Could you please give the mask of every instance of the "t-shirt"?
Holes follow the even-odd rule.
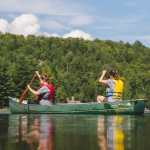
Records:
[[[41,93],[40,94],[40,98],[42,99],[46,99],[44,100],[48,99],[49,94],[50,90],[47,86],[42,86],[37,92]]]
[[[46,86],[42,86],[37,92],[41,93],[40,94],[40,102],[38,102],[42,105],[51,105],[52,103],[52,101],[48,100],[49,92],[50,94],[50,89]]]
[[[115,83],[112,81],[114,80],[108,79],[107,82],[108,85],[107,92],[113,92],[115,87]],[[108,98],[108,102],[122,101],[122,99],[115,99],[111,96],[109,97]]]

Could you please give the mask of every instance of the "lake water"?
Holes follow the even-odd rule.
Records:
[[[146,150],[150,149],[150,114],[145,114],[141,116],[126,115],[120,116],[114,116],[92,115],[31,115],[33,114],[27,115],[0,114],[0,150],[62,150]]]

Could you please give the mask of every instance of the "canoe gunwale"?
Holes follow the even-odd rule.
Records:
[[[50,105],[51,106],[67,106],[65,105],[69,106],[70,104],[70,106],[75,105],[88,105],[95,104],[99,104],[101,103],[95,102],[91,102],[89,103],[58,103]],[[120,103],[126,102],[130,102],[145,101],[149,101],[146,99],[134,99],[132,100],[127,100],[112,102],[102,102],[101,104],[110,104],[115,103],[113,104],[120,102],[118,103],[122,102]],[[19,103],[19,99],[11,97],[8,98],[14,101]],[[21,103],[23,104],[27,104],[27,102],[29,100],[23,100],[26,101],[26,103]],[[40,106],[37,104],[29,104],[31,105]],[[46,106],[47,108],[47,105],[43,105],[41,106]]]
[[[108,102],[100,103],[96,102],[86,103],[67,103],[61,104],[63,103],[57,104],[55,104],[48,106],[32,104],[27,104],[27,100],[25,103],[20,104],[18,103],[18,99],[9,97],[11,98],[9,98],[10,109],[11,113],[38,113],[42,114],[46,113],[51,114],[111,114],[115,115],[122,114],[132,114],[136,113],[143,114],[144,112],[145,104],[147,100],[146,99],[134,100],[126,100],[119,102]],[[139,107],[134,107],[137,105]],[[142,108],[141,106],[142,103]]]

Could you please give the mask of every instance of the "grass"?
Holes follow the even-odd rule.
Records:
[[[5,107],[2,109],[0,109],[0,111],[9,111],[9,107]]]

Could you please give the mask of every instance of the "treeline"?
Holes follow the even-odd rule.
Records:
[[[69,38],[65,39],[56,37],[47,37],[30,35],[26,37],[22,35],[16,35],[7,33],[3,35],[1,32],[0,37],[0,96],[1,106],[4,102],[8,106],[8,96],[19,98],[32,78],[36,70],[39,70],[40,74],[50,74],[50,82],[55,86],[55,102],[67,102],[67,97],[69,100],[73,96],[75,100],[79,100],[82,102],[95,102],[98,95],[105,95],[106,86],[99,83],[98,80],[101,74],[104,69],[108,70],[115,69],[119,71],[119,75],[125,78],[125,84],[123,96],[124,100],[145,98],[149,99],[150,97],[150,48],[145,46],[139,41],[135,41],[135,44],[125,43],[123,41],[117,42],[109,40],[104,40],[96,39],[92,41],[81,39],[83,38]],[[31,86],[32,88],[36,90],[39,83],[38,78],[36,78]],[[34,95],[28,92],[26,99],[35,99]]]

